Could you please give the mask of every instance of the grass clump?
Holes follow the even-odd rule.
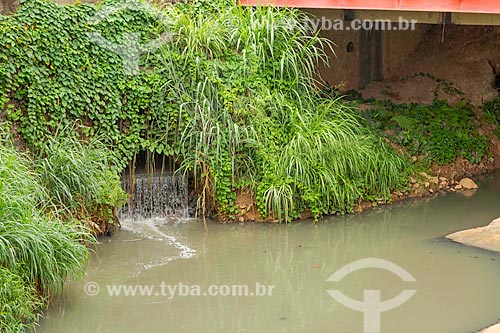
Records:
[[[89,141],[82,141],[65,137],[55,137],[46,142],[43,149],[39,151],[39,157],[35,162],[36,171],[40,174],[40,182],[47,191],[50,205],[57,207],[56,211],[63,214],[63,218],[68,217],[75,219],[85,219],[90,217],[114,224],[113,208],[122,206],[126,200],[126,196],[121,187],[120,179],[116,171],[112,171],[111,167],[116,164],[115,157],[107,147],[99,140],[95,138]]]
[[[391,191],[405,182],[403,170],[407,167],[403,157],[398,156],[381,140],[375,137],[363,126],[362,122],[351,109],[347,107],[340,101],[330,101],[316,100],[317,105],[303,105],[302,109],[293,108],[276,110],[271,116],[279,125],[273,134],[266,126],[257,125],[262,143],[258,150],[262,180],[258,187],[259,209],[264,212],[272,212],[278,220],[298,217],[299,213],[307,209],[316,217],[327,214],[351,212],[353,205],[362,200],[376,201],[389,199]],[[272,151],[265,148],[274,147]],[[275,138],[277,132],[280,139]]]
[[[41,184],[39,175],[35,172],[33,163],[28,155],[17,152],[11,145],[4,141],[0,145],[0,265],[14,270],[18,267],[26,267],[25,276],[30,283],[35,283],[41,292],[58,292],[68,275],[74,273],[82,272],[88,253],[83,241],[90,237],[86,231],[78,226],[73,222],[62,222],[55,217],[56,213],[47,206],[48,192]]]

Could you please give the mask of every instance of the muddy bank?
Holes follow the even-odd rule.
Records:
[[[459,192],[466,196],[473,196],[478,186],[474,180],[463,175],[467,175],[480,176],[492,171],[494,168],[471,168],[466,171],[449,166],[441,167],[441,170],[448,170],[441,175],[448,175],[450,178],[442,176],[438,173],[434,173],[430,175],[424,172],[414,174],[410,177],[410,181],[406,189],[392,193],[390,201],[379,201],[371,202],[365,201],[357,203],[353,209],[353,213],[360,213],[367,209],[380,206],[385,205],[412,198],[422,198],[448,192],[452,193]],[[278,223],[279,221],[270,217],[265,218],[259,213],[255,199],[251,192],[247,189],[243,189],[237,193],[236,205],[239,210],[238,214],[233,218],[222,216],[214,220],[220,222],[263,222]],[[308,219],[313,217],[309,210],[305,210],[297,220]],[[476,172],[471,174],[471,170]]]

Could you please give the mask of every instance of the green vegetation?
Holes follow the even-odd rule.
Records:
[[[121,187],[120,179],[117,173],[111,170],[110,166],[115,164],[114,157],[109,149],[104,146],[99,140],[84,141],[60,137],[49,139],[38,153],[39,157],[35,162],[36,171],[40,174],[40,181],[47,190],[50,204],[56,207],[58,212],[63,214],[62,218],[69,217],[80,220],[89,218],[110,223],[114,223],[113,208],[122,206],[126,201],[126,196]]]
[[[496,98],[492,100],[485,103],[484,103],[483,107],[484,115],[485,119],[491,122],[496,127],[494,132],[496,136],[500,139],[500,98]]]
[[[406,148],[409,153],[415,156],[422,155],[429,161],[442,165],[455,161],[458,157],[462,157],[473,163],[478,163],[487,155],[489,147],[487,137],[479,134],[473,107],[468,103],[463,101],[454,106],[450,106],[447,102],[436,100],[432,105],[410,104],[394,104],[388,101],[377,101],[373,103],[373,107],[365,111],[365,116],[370,127],[394,143]]]
[[[43,304],[40,298],[57,294],[62,288],[67,277],[81,275],[89,252],[84,242],[93,242],[93,237],[82,224],[83,220],[77,219],[70,211],[85,195],[100,194],[97,198],[105,201],[95,200],[96,207],[103,202],[107,204],[115,204],[115,201],[106,201],[109,192],[116,184],[117,174],[103,168],[107,162],[103,158],[103,149],[78,143],[65,139],[58,143],[55,138],[44,147],[45,157],[41,157],[34,161],[30,154],[18,152],[10,141],[3,129],[0,143],[0,320],[0,332],[21,332],[33,326],[37,312]],[[83,176],[92,175],[102,173],[98,179]],[[75,179],[83,182],[71,187]],[[80,175],[73,171],[80,167]],[[104,179],[105,175],[109,175],[110,179]]]
[[[0,51],[0,108],[7,109],[9,120],[19,125],[19,131],[27,142],[36,149],[59,131],[76,123],[74,133],[87,137],[105,134],[103,143],[113,148],[115,169],[122,170],[140,150],[174,158],[182,171],[195,177],[202,210],[214,207],[217,215],[230,216],[237,214],[235,203],[237,189],[246,187],[252,190],[261,214],[286,222],[308,209],[316,218],[324,214],[349,212],[358,200],[388,200],[390,192],[404,183],[405,161],[369,132],[361,119],[340,101],[321,97],[316,88],[316,65],[326,60],[324,49],[331,47],[330,42],[309,33],[303,25],[304,14],[296,9],[252,8],[235,7],[233,0],[195,1],[166,8],[160,16],[157,11],[113,11],[107,19],[91,24],[89,20],[108,6],[117,6],[124,1],[112,0],[100,5],[59,6],[43,0],[24,2],[16,15],[0,21],[0,45],[6,45]],[[138,32],[142,44],[152,43],[163,33],[169,33],[169,41],[140,58],[141,71],[133,76],[123,72],[121,57],[91,41],[87,32],[99,32],[111,42],[127,42],[124,33]]]
[[[35,288],[31,284],[26,284],[20,276],[0,266],[0,328],[2,332],[13,333],[24,332],[25,330],[33,328],[38,317],[36,313],[42,305]]]
[[[221,213],[234,213],[235,188],[249,186],[254,192],[261,215],[286,221],[297,216],[308,208],[316,218],[324,214],[350,211],[356,201],[376,197],[386,199],[392,190],[400,184],[404,162],[367,131],[356,117],[354,111],[345,107],[341,101],[320,98],[315,88],[314,73],[317,62],[325,59],[324,48],[329,46],[327,41],[315,36],[309,36],[301,25],[304,16],[299,11],[268,8],[247,9],[226,4],[220,6],[216,14],[208,15],[196,8],[178,6],[178,23],[173,30],[177,41],[166,47],[161,55],[169,77],[174,77],[176,86],[169,90],[175,95],[189,122],[180,136],[182,168],[212,179],[204,184],[212,184],[212,188],[202,187],[216,203]],[[198,63],[195,73],[185,72],[184,65]],[[210,31],[218,31],[213,41],[203,37]]]

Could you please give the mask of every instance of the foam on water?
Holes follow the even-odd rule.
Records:
[[[178,252],[176,255],[166,256],[158,260],[138,264],[139,268],[130,275],[137,276],[148,270],[165,265],[174,260],[181,259],[187,259],[192,257],[196,254],[196,250],[185,244],[180,241],[177,236],[174,236],[175,232],[172,227],[175,227],[176,224],[188,221],[190,219],[180,219],[173,223],[168,221],[168,219],[154,218],[150,218],[146,219],[125,219],[121,221],[122,227],[123,229],[137,234],[146,239],[160,241],[164,242],[170,246],[174,247]],[[162,229],[169,229],[168,233],[161,230]]]
[[[137,276],[148,270],[165,265],[174,260],[195,256],[196,250],[180,242],[177,237],[173,235],[175,231],[171,226],[190,220],[187,180],[183,177],[167,174],[136,174],[133,179],[125,178],[122,182],[123,189],[130,195],[127,203],[119,212],[122,228],[140,235],[144,239],[160,241],[176,249],[177,254],[164,257],[158,260],[138,264],[137,270],[133,272],[131,276]]]

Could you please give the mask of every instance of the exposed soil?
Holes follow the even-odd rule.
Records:
[[[465,95],[473,104],[478,105],[494,98],[498,93],[495,82],[500,72],[500,27],[484,26],[434,26],[427,33],[421,44],[407,57],[403,60],[399,68],[392,77],[385,81],[369,83],[362,92],[364,98],[373,97],[379,99],[388,97],[396,102],[416,102],[427,103],[432,102],[433,96],[437,83],[430,78],[420,77],[409,78],[416,74],[425,73],[451,83]],[[446,92],[441,91],[439,98],[444,98],[453,102],[454,96],[447,96]]]
[[[463,98],[460,95],[447,92],[445,87],[440,86],[439,82],[430,77],[418,75],[397,79],[393,79],[385,81],[369,83],[361,92],[362,96],[367,99],[372,98],[379,100],[388,99],[396,103],[403,103],[407,104],[414,103],[431,104],[435,98],[435,93],[437,93],[437,98],[447,100],[452,104],[454,104]],[[418,74],[420,72],[414,72]]]
[[[250,190],[245,188],[245,189],[238,191],[237,195],[236,204],[240,211],[238,215],[238,221],[242,222],[245,221],[262,221],[263,219],[261,215],[258,210],[255,198],[251,193]]]

